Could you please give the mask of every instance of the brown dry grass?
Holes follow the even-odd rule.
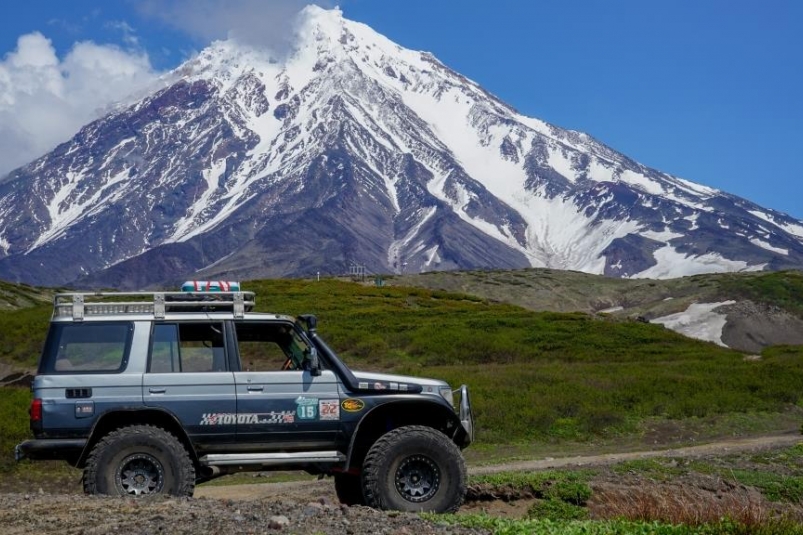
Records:
[[[730,519],[748,528],[764,526],[782,521],[803,522],[803,514],[799,506],[771,503],[755,489],[721,480],[716,485],[706,488],[693,487],[670,484],[646,484],[638,487],[612,484],[595,485],[593,496],[588,505],[590,517],[596,519],[624,519],[636,521],[658,521],[663,523],[692,525],[715,524],[724,519]]]

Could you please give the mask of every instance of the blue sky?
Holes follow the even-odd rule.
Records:
[[[347,18],[363,22],[405,47],[430,51],[450,67],[474,80],[523,113],[584,132],[646,165],[744,197],[803,219],[803,172],[798,164],[803,146],[803,2],[792,0],[747,1],[743,0],[550,0],[546,1],[504,0],[344,0],[339,4]],[[44,0],[3,6],[0,21],[0,162],[27,154],[8,140],[40,118],[48,135],[59,136],[56,124],[66,130],[119,90],[110,80],[121,69],[130,80],[142,80],[171,68],[239,24],[278,34],[287,24],[287,13],[301,6],[300,0]],[[18,68],[19,38],[33,31],[49,40],[62,76],[60,94],[74,99],[60,123],[59,99],[50,99],[50,107],[33,109],[36,94],[26,93],[31,109],[26,109],[21,87],[34,80]],[[39,143],[55,143],[37,131],[27,131],[18,146],[36,152]],[[2,109],[4,93],[19,96],[14,104]],[[29,39],[29,49],[41,52],[42,40]],[[76,48],[76,42],[97,45]],[[319,1],[327,8],[335,2]]]

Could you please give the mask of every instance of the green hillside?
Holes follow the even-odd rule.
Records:
[[[803,271],[704,274],[672,279],[619,279],[573,271],[533,268],[518,270],[494,271],[490,270],[437,272],[389,277],[383,282],[393,285],[419,287],[465,293],[493,300],[515,304],[534,310],[568,312],[578,311],[592,313],[615,307],[622,307],[613,315],[621,317],[656,317],[681,311],[694,302],[717,302],[731,299],[746,300],[779,307],[803,318]]]

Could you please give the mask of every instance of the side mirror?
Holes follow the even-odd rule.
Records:
[[[321,371],[320,364],[316,348],[311,347],[308,352],[306,359],[308,368],[312,376],[321,376]]]

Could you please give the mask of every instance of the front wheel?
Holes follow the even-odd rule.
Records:
[[[184,446],[176,437],[163,429],[144,425],[136,425],[115,430],[104,437],[94,446],[87,461],[83,476],[84,491],[88,494],[100,494],[126,496],[135,496],[155,494],[167,494],[177,496],[191,496],[194,490],[195,480],[195,468]]]
[[[456,511],[463,502],[466,489],[466,470],[464,460],[458,447],[440,431],[424,426],[406,426],[391,431],[378,439],[370,449],[364,461],[362,474],[365,503],[377,509],[443,513]]]

